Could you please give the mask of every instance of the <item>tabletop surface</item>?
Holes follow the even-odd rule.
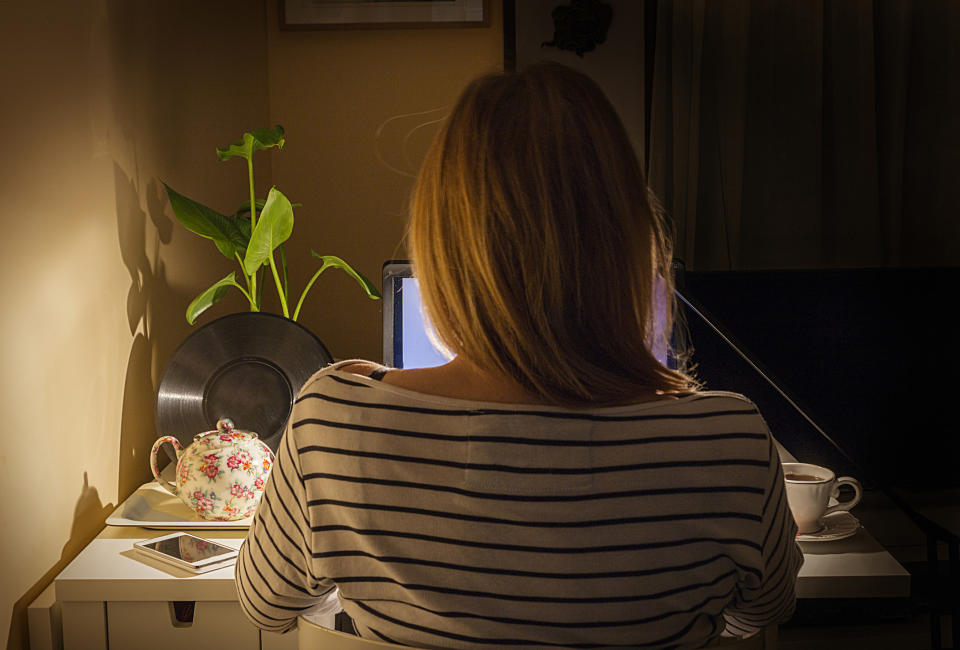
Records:
[[[163,535],[170,531],[130,527],[107,526],[55,579],[57,600],[235,600],[234,567],[230,566],[196,575],[143,555],[133,549],[133,542]],[[863,527],[854,536],[844,540],[825,542],[799,542],[805,559],[798,576],[798,596],[804,598],[847,597],[909,597],[910,575]],[[189,531],[239,549],[246,534],[245,530],[216,530]]]
[[[165,600],[236,600],[233,565],[201,574],[193,574],[144,555],[132,548],[134,542],[164,535],[171,531],[131,526],[107,526],[55,579],[56,596],[58,601]],[[798,542],[804,554],[804,563],[798,575],[797,591],[800,598],[858,597],[908,597],[910,592],[910,573],[862,526],[855,535],[846,539],[824,542]],[[246,529],[205,529],[185,531],[199,536],[219,540],[238,549],[246,535]],[[796,462],[794,455],[777,443],[781,462]],[[138,489],[139,493],[156,489],[152,480]]]

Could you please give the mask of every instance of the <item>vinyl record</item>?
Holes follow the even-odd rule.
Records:
[[[175,436],[186,448],[197,433],[214,429],[219,418],[230,418],[238,428],[255,432],[275,453],[290,415],[293,403],[301,387],[316,372],[333,361],[324,344],[306,328],[281,316],[260,312],[229,314],[202,327],[188,337],[173,354],[164,371],[158,391],[156,411],[157,434]]]

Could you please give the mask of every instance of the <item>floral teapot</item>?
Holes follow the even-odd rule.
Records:
[[[246,518],[253,515],[263,494],[263,490],[274,461],[274,455],[266,444],[259,440],[256,433],[236,429],[230,419],[221,419],[217,424],[217,430],[197,434],[192,443],[185,451],[176,437],[164,436],[154,442],[150,455],[151,469],[158,484],[184,501],[188,507],[205,520],[230,521]],[[157,463],[157,455],[161,446],[168,441],[175,447],[177,459],[175,484],[161,478]]]

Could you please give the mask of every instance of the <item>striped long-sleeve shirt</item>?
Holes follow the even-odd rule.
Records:
[[[722,632],[743,635],[790,616],[795,603],[795,579],[803,557],[795,541],[796,527],[787,505],[780,462],[768,428],[752,402],[733,393],[706,392],[634,405],[587,410],[472,402],[422,394],[338,370],[339,364],[318,372],[301,390],[262,501],[237,563],[239,599],[248,617],[262,629],[281,630],[292,626],[297,615],[322,603],[341,604],[362,636],[422,647],[699,647]]]

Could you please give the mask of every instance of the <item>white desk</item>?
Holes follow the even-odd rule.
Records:
[[[847,539],[828,542],[799,542],[804,555],[804,564],[798,575],[797,592],[799,598],[843,598],[910,597],[910,575],[898,561],[872,537],[866,529],[860,528],[855,535]],[[797,458],[775,440],[781,462],[797,462]]]
[[[135,648],[149,650],[232,647],[238,650],[293,650],[296,646],[296,631],[283,635],[258,631],[243,615],[237,601],[232,566],[196,576],[134,553],[132,542],[160,535],[167,532],[142,528],[108,526],[55,578],[53,596],[59,607],[64,650]],[[806,558],[798,577],[798,596],[802,598],[860,598],[909,597],[910,574],[863,528],[854,537],[834,542],[800,543]],[[195,533],[238,547],[247,531],[203,529]],[[193,624],[179,624],[173,616],[173,601],[196,602]],[[326,625],[333,627],[332,615]],[[59,629],[50,635],[56,639]]]
[[[866,529],[862,528],[855,535],[847,539],[829,542],[799,542],[804,554],[804,564],[798,575],[797,592],[799,598],[847,598],[910,597],[910,575],[902,565],[872,537]]]

